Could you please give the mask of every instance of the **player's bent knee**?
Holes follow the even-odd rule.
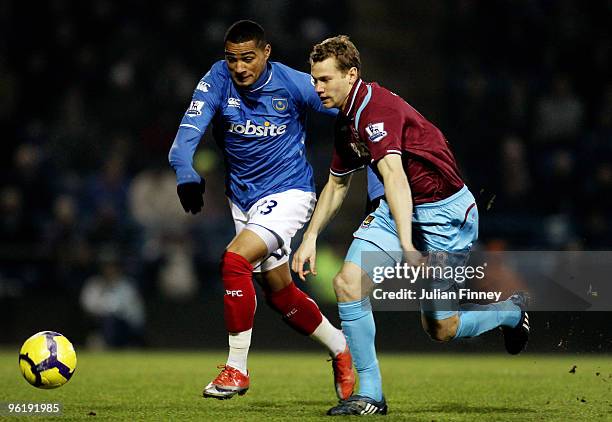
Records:
[[[458,322],[458,317],[454,316],[443,320],[437,320],[429,318],[422,318],[423,328],[432,340],[440,342],[447,342],[455,338]]]
[[[333,284],[337,299],[339,302],[343,302],[359,300],[361,299],[361,296],[359,280],[356,282],[349,277],[341,271],[335,276],[333,280]]]
[[[229,252],[237,254],[245,258],[252,266],[268,254],[268,248],[265,242],[258,234],[253,232],[250,230],[243,230],[227,247],[226,252]]]
[[[246,274],[252,274],[253,268],[246,258],[240,254],[230,251],[225,251],[221,257],[220,268],[222,277],[226,276],[230,276]]]

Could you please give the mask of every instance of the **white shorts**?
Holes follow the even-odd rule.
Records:
[[[291,240],[310,218],[316,203],[316,193],[292,189],[287,191],[266,196],[257,201],[246,213],[233,203],[229,201],[237,235],[246,228],[256,233],[268,245],[268,256],[254,266],[254,272],[265,272],[273,269],[288,261],[291,250]]]

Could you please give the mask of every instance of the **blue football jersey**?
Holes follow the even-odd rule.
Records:
[[[169,153],[169,160],[177,175],[177,184],[201,180],[192,165],[193,155],[207,127],[211,122],[213,135],[224,154],[226,173],[226,195],[245,212],[259,199],[271,194],[293,189],[315,192],[312,169],[305,156],[306,127],[306,113],[310,109],[333,116],[337,114],[337,109],[324,109],[314,89],[310,75],[295,70],[278,62],[270,62],[256,83],[245,89],[239,89],[233,83],[226,62],[222,60],[214,64],[208,73],[199,81]]]

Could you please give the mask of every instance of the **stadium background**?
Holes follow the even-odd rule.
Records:
[[[106,0],[83,2],[55,0],[34,6],[16,1],[0,1],[0,122],[2,129],[0,199],[0,344],[16,344],[43,328],[63,332],[78,345],[100,345],[91,334],[96,322],[82,308],[79,297],[86,281],[100,272],[100,265],[112,263],[135,285],[144,303],[144,329],[140,344],[152,348],[222,348],[227,343],[222,324],[222,289],[217,270],[218,258],[234,231],[223,195],[222,159],[208,134],[195,161],[207,180],[204,215],[184,216],[175,193],[174,178],[166,162],[167,152],[196,83],[214,61],[222,58],[222,37],[227,26],[239,18],[254,18],[266,28],[276,60],[308,72],[307,56],[312,44],[334,34],[349,33],[362,53],[364,79],[377,81],[401,95],[443,130],[452,144],[467,182],[478,197],[481,214],[480,248],[492,250],[602,250],[610,247],[612,204],[612,7],[609,1],[432,1],[424,2],[316,1],[130,2],[129,6]],[[531,350],[546,352],[599,352],[612,350],[608,314],[558,312],[537,314]],[[337,321],[330,284],[364,208],[364,178],[360,175],[347,202],[319,243],[319,281],[300,285],[316,297],[331,320]],[[420,329],[417,313],[377,313],[379,350],[501,351],[500,337],[493,334],[459,344],[436,345]],[[317,349],[311,342],[291,333],[260,300],[252,349]],[[325,183],[330,154],[330,121],[310,119],[308,150],[319,191]]]

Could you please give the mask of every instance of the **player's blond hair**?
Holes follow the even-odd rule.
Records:
[[[314,46],[310,54],[310,64],[323,61],[331,57],[336,58],[337,66],[340,71],[345,73],[354,66],[360,74],[361,65],[359,52],[347,35],[340,35],[323,40]]]

